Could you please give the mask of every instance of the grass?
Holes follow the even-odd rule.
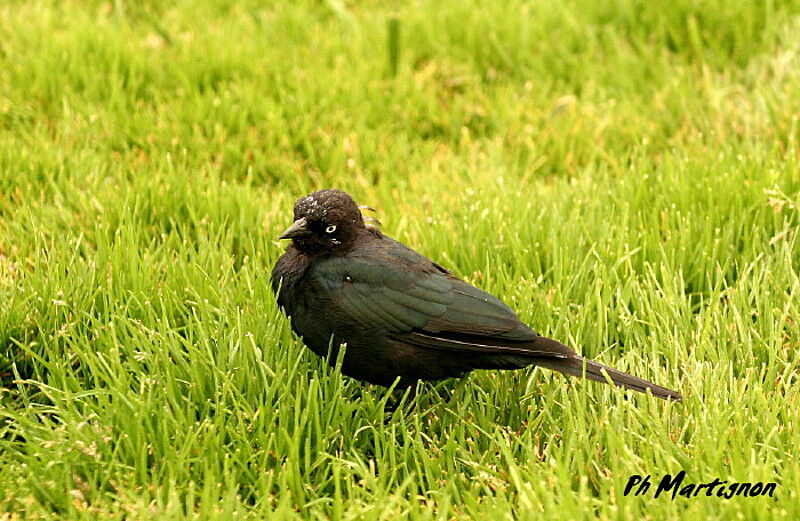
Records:
[[[800,516],[799,465],[800,236],[800,2],[679,1],[665,7],[641,0],[533,2],[421,2],[343,1],[65,2],[34,0],[0,4],[0,512],[0,519],[677,519],[796,519]],[[293,336],[268,287],[268,273],[284,246],[273,239],[289,223],[292,200],[314,189],[336,186],[378,209],[386,231],[508,302],[532,326],[599,360],[684,392],[684,403],[671,404],[539,370],[475,372],[464,381],[425,385],[412,403],[389,414],[390,391],[356,383],[327,368]],[[683,468],[691,481],[777,481],[777,498],[680,499],[622,496],[629,475],[676,473]]]

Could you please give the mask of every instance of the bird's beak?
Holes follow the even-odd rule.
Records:
[[[280,240],[285,239],[290,239],[310,234],[310,232],[307,227],[307,221],[306,217],[302,217],[294,222],[278,239]]]

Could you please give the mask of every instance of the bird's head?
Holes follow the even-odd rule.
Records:
[[[365,224],[358,206],[350,195],[340,190],[334,189],[325,189],[310,194],[297,200],[294,207],[294,222],[278,239],[291,239],[297,248],[306,253],[327,253],[348,248],[354,241],[359,231],[365,228]]]

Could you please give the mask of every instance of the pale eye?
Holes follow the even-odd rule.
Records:
[[[336,225],[329,225],[325,230],[326,233],[331,234],[335,232],[337,228]]]

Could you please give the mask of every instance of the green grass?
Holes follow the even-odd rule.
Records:
[[[800,519],[800,360],[800,150],[800,1],[736,2],[681,0],[666,6],[642,0],[385,2],[363,1],[66,2],[33,0],[0,3],[0,512],[0,519],[645,519]],[[384,230],[509,303],[527,323],[592,357],[685,393],[684,403],[672,404],[540,370],[475,372],[464,381],[424,386],[411,403],[390,414],[384,407],[398,396],[342,377],[303,348],[276,307],[267,276],[284,245],[273,238],[289,224],[293,199],[322,187],[340,187],[379,210]],[[683,468],[691,481],[777,481],[777,498],[677,500],[622,496],[629,475],[675,473]],[[386,40],[393,19],[399,40]]]

